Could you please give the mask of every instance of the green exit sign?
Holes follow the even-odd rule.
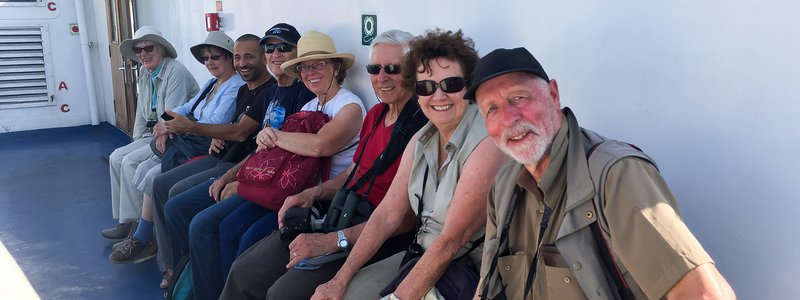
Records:
[[[361,20],[362,28],[362,45],[368,46],[376,38],[377,34],[377,15],[373,14],[362,14]]]

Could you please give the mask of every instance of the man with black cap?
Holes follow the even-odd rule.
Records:
[[[607,139],[580,126],[570,108],[561,108],[557,82],[549,78],[537,60],[524,48],[494,50],[480,60],[471,77],[473,83],[465,98],[478,103],[489,134],[500,149],[514,159],[499,172],[489,195],[485,243],[478,294],[481,299],[654,299],[736,298],[731,288],[715,267],[713,261],[680,218],[676,201],[651,159],[632,145]]]

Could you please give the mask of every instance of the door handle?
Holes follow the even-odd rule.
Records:
[[[122,72],[123,82],[124,85],[127,85],[127,78],[126,69],[123,65],[123,67],[119,67],[118,70]]]

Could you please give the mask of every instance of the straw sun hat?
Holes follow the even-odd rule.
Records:
[[[135,47],[138,42],[145,40],[154,42],[160,45],[164,48],[164,56],[166,57],[177,58],[177,54],[175,49],[167,40],[163,38],[161,33],[155,26],[143,26],[134,33],[134,38],[123,41],[120,45],[120,49],[121,53],[124,58],[131,59],[137,62],[140,62],[133,51],[133,47]]]
[[[348,69],[354,64],[355,58],[353,54],[347,53],[338,53],[332,40],[328,35],[315,31],[310,31],[301,37],[297,44],[298,56],[294,59],[285,62],[281,65],[281,69],[286,73],[294,77],[300,77],[299,71],[295,67],[303,62],[313,60],[338,58],[342,60],[342,67],[343,71]]]
[[[204,47],[209,46],[214,46],[222,49],[233,55],[233,50],[234,42],[229,36],[222,32],[218,31],[213,31],[208,33],[208,35],[205,41],[190,48],[190,50],[194,57],[202,64],[204,63],[203,58],[201,51]]]

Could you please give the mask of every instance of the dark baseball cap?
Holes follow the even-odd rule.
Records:
[[[296,45],[301,36],[294,26],[284,23],[278,23],[269,29],[265,32],[265,36],[260,39],[260,44],[265,44],[267,39],[272,37],[277,38],[289,44]]]
[[[470,77],[471,85],[470,89],[465,93],[464,99],[471,100],[475,100],[475,94],[479,86],[484,82],[495,77],[508,73],[515,72],[523,72],[533,74],[549,82],[549,78],[541,65],[528,50],[523,47],[518,48],[510,49],[501,48],[492,51],[479,60],[475,68]]]

